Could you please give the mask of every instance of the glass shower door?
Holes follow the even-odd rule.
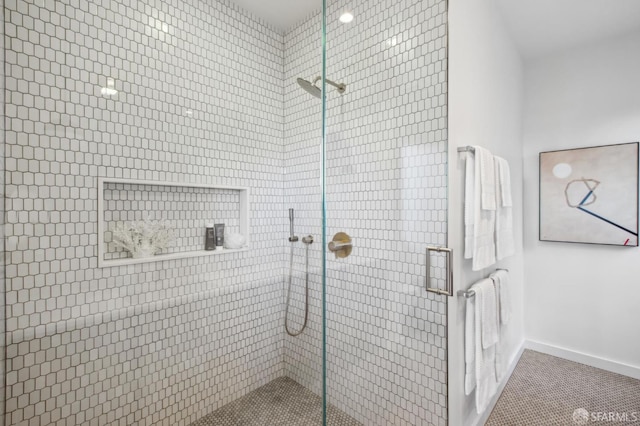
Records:
[[[325,14],[323,133],[324,286],[326,397],[329,420],[335,407],[362,424],[414,425],[447,423],[446,296],[425,291],[426,246],[447,246],[446,2],[414,0],[387,2],[368,0],[363,2],[327,0]],[[431,255],[432,285],[444,288],[445,256],[437,253]]]

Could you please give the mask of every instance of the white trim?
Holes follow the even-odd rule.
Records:
[[[478,426],[484,425],[487,421],[499,399],[506,385],[517,365],[519,361],[521,356],[525,349],[525,342],[523,342],[520,347],[516,355],[511,363],[507,372],[504,376],[502,381],[499,385],[498,388],[484,412],[478,417],[473,425]]]
[[[243,191],[247,191],[248,187],[230,186],[209,184],[189,183],[173,182],[163,181],[145,180],[133,179],[113,178],[99,177],[97,182],[110,183],[130,184],[137,185],[168,186],[179,187],[200,188],[223,189]]]
[[[250,199],[249,188],[244,187],[191,183],[186,183],[130,179],[112,178],[98,177],[98,200],[97,198],[98,220],[97,228],[98,236],[98,246],[97,251],[99,268],[114,266],[119,266],[168,260],[242,252],[249,251],[248,247],[240,249],[219,249],[210,251],[200,250],[157,255],[152,257],[135,259],[132,258],[105,260],[104,257],[104,184],[109,183],[139,185],[164,186],[215,189],[233,190],[239,192],[239,230],[241,234],[245,236],[247,245],[250,241],[249,223],[250,225]]]
[[[222,249],[218,248],[215,250],[210,250],[190,251],[155,255],[151,257],[143,258],[129,258],[105,260],[104,259],[100,262],[100,267],[122,266],[142,263],[189,258],[216,255],[220,255],[250,251],[248,247],[238,249]]]
[[[631,377],[636,379],[640,379],[640,367],[638,367],[594,356],[580,352],[568,349],[537,341],[525,340],[525,348],[533,350],[550,355],[598,368],[615,373]]]

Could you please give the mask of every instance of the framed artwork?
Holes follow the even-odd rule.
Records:
[[[540,153],[539,236],[540,241],[551,241],[628,246],[638,246],[638,142],[631,143],[545,152]]]

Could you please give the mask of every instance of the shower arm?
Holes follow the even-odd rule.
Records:
[[[338,93],[344,93],[346,89],[346,85],[343,83],[338,84],[328,79],[325,79],[325,82],[337,88]],[[317,82],[321,80],[322,78],[323,77],[319,76],[314,79],[313,84],[315,86]]]

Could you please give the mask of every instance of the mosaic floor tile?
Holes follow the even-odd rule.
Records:
[[[195,422],[190,426],[273,426],[277,425],[288,426],[318,426],[322,424],[322,398],[314,394],[290,378],[280,377],[237,400],[224,406]],[[360,426],[361,424],[343,412],[330,405],[328,412],[328,426]]]
[[[640,424],[640,381],[632,378],[530,350],[525,350],[487,422],[485,426],[514,426],[584,425],[592,423],[615,424]]]

